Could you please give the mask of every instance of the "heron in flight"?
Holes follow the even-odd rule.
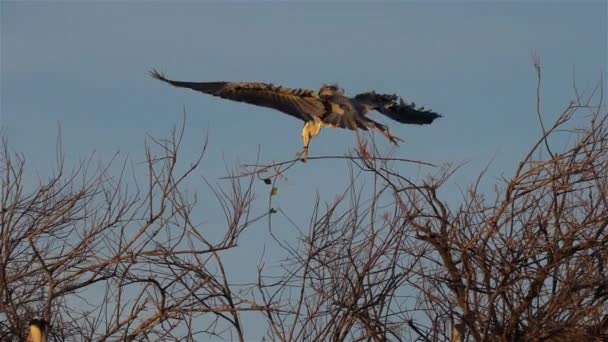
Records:
[[[176,87],[188,88],[193,90],[227,99],[275,109],[304,121],[304,126],[302,130],[303,150],[303,160],[307,160],[309,144],[312,138],[318,135],[323,127],[369,130],[379,132],[395,145],[402,140],[390,133],[388,127],[365,116],[368,112],[374,110],[400,123],[423,125],[432,123],[440,115],[423,107],[417,108],[414,103],[405,103],[399,96],[390,94],[379,94],[372,91],[359,94],[353,97],[345,96],[344,90],[335,85],[324,85],[317,91],[305,89],[293,89],[266,83],[248,82],[191,82],[170,80],[153,68],[149,74],[154,78]]]

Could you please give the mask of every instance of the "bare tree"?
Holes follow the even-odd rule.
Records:
[[[452,209],[438,194],[436,186],[407,191],[400,198],[410,218],[409,223],[416,231],[419,239],[431,246],[433,254],[416,268],[420,281],[411,284],[418,288],[421,301],[419,307],[431,323],[426,336],[449,336],[450,332],[476,341],[485,340],[517,341],[524,340],[586,340],[608,336],[608,274],[605,268],[608,254],[608,114],[601,114],[603,89],[596,90],[584,101],[578,94],[548,130],[542,125],[543,135],[516,168],[513,176],[497,185],[498,194],[494,200],[488,200],[477,188],[477,184],[471,187],[460,206]],[[558,141],[558,134],[565,134],[572,142],[557,153],[552,150],[551,141]],[[583,116],[584,128],[571,127],[575,114]],[[536,61],[535,66],[540,84],[540,63]],[[541,119],[539,95],[538,115]]]
[[[235,247],[242,232],[255,218],[250,217],[250,206],[253,196],[250,181],[231,181],[229,192],[210,185],[211,194],[216,196],[226,216],[226,226],[213,228],[217,232],[223,230],[223,236],[213,242],[203,234],[192,213],[198,206],[196,194],[185,191],[183,185],[200,163],[206,148],[206,142],[202,147],[200,156],[179,174],[178,155],[184,126],[173,130],[168,140],[150,138],[146,146],[147,180],[139,187],[137,181],[127,182],[129,172],[126,162],[116,168],[117,160],[105,165],[94,165],[92,159],[81,162],[74,170],[66,171],[61,153],[55,175],[34,185],[25,176],[25,158],[9,150],[7,140],[3,140],[2,167],[2,212],[0,216],[1,245],[0,250],[0,296],[5,317],[0,326],[0,335],[9,340],[24,340],[29,319],[39,312],[51,324],[50,337],[56,340],[166,340],[183,338],[196,339],[205,334],[216,335],[228,326],[233,339],[244,340],[239,311],[256,308],[255,304],[239,297],[230,287],[229,278],[223,267],[221,252]],[[194,318],[204,316],[207,326],[190,326]]]

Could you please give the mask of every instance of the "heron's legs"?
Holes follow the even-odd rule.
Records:
[[[402,142],[404,141],[400,138],[396,136],[391,134],[387,126],[382,125],[374,121],[370,120],[372,124],[368,124],[367,127],[372,129],[380,133],[388,139],[389,141],[395,145],[398,145],[398,142]]]
[[[308,151],[310,142],[312,138],[320,134],[321,129],[323,126],[323,122],[316,117],[314,121],[307,121],[304,126],[302,130],[303,150],[302,157],[302,161],[306,161],[308,157]]]

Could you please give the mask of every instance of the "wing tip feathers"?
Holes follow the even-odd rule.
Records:
[[[423,115],[424,117],[423,123],[428,123],[428,124],[432,123],[436,119],[441,118],[444,116],[430,109],[425,109],[424,106],[420,107],[416,107],[416,104],[413,102],[409,103],[405,102],[401,97],[398,104],[397,110],[401,110],[408,109],[418,113],[418,115]]]
[[[156,69],[154,68],[148,71],[149,76],[155,79],[165,82],[169,82],[169,80],[165,77],[163,73],[160,72]]]

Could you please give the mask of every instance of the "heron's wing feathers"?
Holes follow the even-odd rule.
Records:
[[[322,120],[326,123],[336,127],[349,129],[352,130],[358,129],[367,130],[366,122],[365,117],[358,116],[355,112],[349,111],[342,111],[339,109],[334,108],[327,111]]]
[[[359,99],[370,106],[375,110],[388,117],[394,120],[402,123],[423,125],[432,123],[436,118],[443,117],[439,114],[423,107],[416,108],[415,103],[405,103],[402,99],[395,95],[377,94],[373,92],[358,94],[354,99]]]
[[[156,70],[151,70],[150,75],[154,78],[170,84],[176,87],[188,88],[208,94],[232,100],[270,108],[283,112],[300,119],[307,121],[316,116],[320,116],[324,111],[324,106],[314,91],[305,89],[292,89],[265,83],[233,82],[186,82],[169,80]]]
[[[402,99],[397,103],[379,108],[378,111],[392,119],[402,123],[423,125],[424,124],[431,124],[436,119],[443,116],[439,114],[423,107],[416,108],[415,103],[405,103]]]

